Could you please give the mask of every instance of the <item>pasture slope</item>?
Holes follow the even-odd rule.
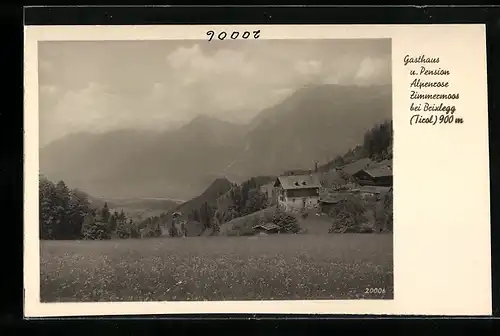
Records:
[[[247,300],[366,299],[393,299],[393,234],[299,234],[244,237],[190,237],[185,239],[161,238],[102,241],[41,241],[41,302],[137,301]],[[384,288],[385,294],[365,294],[366,288]]]

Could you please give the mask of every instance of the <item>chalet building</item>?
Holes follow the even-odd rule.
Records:
[[[277,192],[278,206],[288,211],[295,211],[303,209],[309,209],[317,206],[319,201],[319,193],[321,186],[319,179],[319,175],[315,174],[310,174],[304,175],[281,176],[276,179],[274,186]]]
[[[353,176],[358,184],[362,186],[383,186],[388,187],[392,186],[393,180],[392,167],[388,166],[382,166],[384,165],[372,168],[363,169],[354,174]]]

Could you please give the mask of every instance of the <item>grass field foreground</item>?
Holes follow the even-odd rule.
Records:
[[[393,299],[393,234],[350,234],[306,235],[276,235],[248,237],[203,237],[134,239],[110,241],[41,241],[41,302],[140,301],[246,300],[365,299]],[[385,293],[366,293],[366,288],[381,288]]]

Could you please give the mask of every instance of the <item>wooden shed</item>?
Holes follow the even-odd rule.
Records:
[[[260,224],[256,225],[251,229],[253,229],[255,233],[264,233],[268,234],[271,233],[279,233],[280,227],[277,225],[273,223],[263,223],[265,224]]]

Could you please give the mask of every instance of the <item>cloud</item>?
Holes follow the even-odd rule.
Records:
[[[40,132],[43,138],[47,137],[46,132],[53,134],[65,134],[67,129],[76,132],[80,131],[97,130],[97,131],[110,129],[117,126],[117,120],[110,112],[120,110],[122,99],[109,93],[104,85],[92,82],[88,86],[81,90],[77,91],[70,90],[62,94],[42,119],[45,127],[41,128]],[[54,91],[46,89],[49,93]]]
[[[141,127],[161,129],[180,122],[184,122],[202,113],[232,121],[248,121],[263,109],[277,103],[303,85],[311,83],[370,85],[376,83],[390,82],[391,57],[389,41],[359,40],[261,40],[257,41],[224,41],[220,43],[201,43],[194,41],[49,42],[45,42],[39,47],[40,115],[40,132],[45,142],[65,134],[85,130],[105,131],[118,128]]]
[[[316,75],[321,74],[322,70],[322,65],[319,61],[313,60],[299,60],[295,65],[295,69],[299,74],[306,75]]]
[[[257,94],[261,91],[267,91],[272,84],[262,72],[259,65],[260,59],[250,59],[242,52],[230,49],[220,49],[210,55],[204,52],[199,44],[188,47],[181,47],[166,57],[167,62],[171,69],[171,77],[180,85],[183,90],[177,90],[176,98],[184,102],[184,111],[187,107],[186,99],[196,104],[202,112],[223,118],[227,117],[229,112],[246,108],[254,107],[256,113],[263,105],[267,105],[269,100],[273,100],[273,96],[262,95],[257,99],[253,93]],[[190,115],[187,110],[185,115]],[[190,97],[185,99],[184,96]]]
[[[391,64],[390,60],[379,58],[367,57],[361,61],[360,65],[355,77],[356,82],[360,84],[373,84],[379,81],[387,82],[387,77],[390,76],[390,70]]]
[[[57,86],[53,85],[41,85],[40,88],[40,94],[44,96],[54,96],[58,94],[60,90]]]

